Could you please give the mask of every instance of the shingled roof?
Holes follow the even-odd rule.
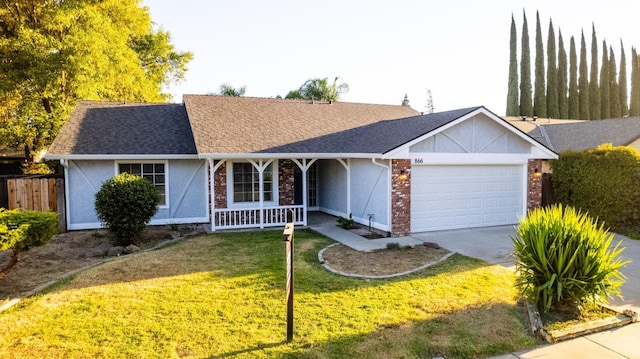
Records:
[[[79,101],[51,146],[49,147],[47,157],[51,159],[61,158],[72,155],[196,155],[196,149],[185,109],[182,104],[121,103],[96,101]]]
[[[548,139],[553,150],[558,153],[568,150],[580,151],[586,149],[595,148],[604,143],[611,143],[615,146],[619,146],[628,145],[640,138],[640,117],[597,120],[573,123],[541,125],[541,128]]]
[[[234,154],[268,152],[291,153],[349,152],[361,149],[357,146],[345,142],[353,141],[373,142],[372,139],[353,136],[348,131],[356,128],[373,124],[380,121],[417,116],[420,113],[406,106],[369,104],[338,102],[326,102],[243,97],[229,97],[209,95],[185,95],[183,98],[193,132],[198,154]],[[376,132],[365,128],[366,135]],[[394,134],[387,133],[388,138]]]
[[[398,119],[381,121],[351,129],[267,149],[259,152],[276,153],[348,153],[371,154],[383,154],[426,134],[444,125],[476,110],[481,107],[468,108]]]

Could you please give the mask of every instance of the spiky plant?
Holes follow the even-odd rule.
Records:
[[[623,261],[620,256],[624,249],[619,242],[611,248],[614,235],[607,230],[597,221],[573,208],[555,205],[550,207],[535,209],[529,212],[527,217],[521,220],[512,239],[515,248],[517,280],[516,284],[524,295],[546,312],[550,310],[578,310],[586,303],[602,302],[607,304],[608,298],[621,295],[619,288],[626,278],[619,270],[630,261]]]

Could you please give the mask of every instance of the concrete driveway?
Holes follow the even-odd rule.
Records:
[[[434,242],[445,248],[467,256],[481,259],[492,264],[498,264],[510,268],[514,268],[513,246],[510,237],[515,235],[514,226],[498,226],[467,229],[430,232],[412,234],[411,237],[426,242]],[[622,271],[627,278],[622,287],[622,292],[624,300],[617,298],[611,300],[610,305],[618,310],[630,309],[640,314],[640,240],[633,240],[621,235],[615,235],[614,244],[622,239],[622,246],[626,248],[623,253],[622,258],[631,260],[631,263],[624,267]]]
[[[498,226],[494,227],[487,227],[467,229],[451,230],[419,233],[411,234],[411,237],[418,239],[424,242],[434,242],[447,249],[467,256],[481,259],[492,264],[498,264],[508,267],[514,267],[513,249],[513,245],[510,237],[515,235],[514,226]]]
[[[640,353],[637,342],[640,337],[640,322],[630,325],[585,336],[550,345],[546,345],[530,350],[513,353],[493,358],[494,359],[533,359],[537,358],[554,359],[579,358],[615,359],[634,358],[640,359]],[[447,249],[472,257],[478,258],[493,264],[497,264],[510,268],[514,268],[513,247],[510,237],[515,234],[513,226],[491,227],[412,234],[412,237],[423,241],[434,242]],[[617,234],[614,243],[622,239],[622,245],[625,249],[622,255],[622,259],[630,259],[631,263],[624,267],[622,271],[627,278],[621,289],[624,299],[615,298],[610,301],[611,306],[620,311],[628,309],[640,314],[640,240],[633,240]]]

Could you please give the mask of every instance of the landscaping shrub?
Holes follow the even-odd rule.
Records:
[[[0,250],[12,249],[17,252],[34,246],[38,246],[47,243],[57,232],[57,214],[54,212],[44,212],[13,210],[7,210],[0,207]]]
[[[151,218],[157,211],[157,207],[160,201],[159,193],[153,183],[139,176],[126,173],[122,173],[104,182],[96,195],[95,206],[98,217],[106,226],[112,235],[115,244],[125,246],[134,242],[144,230]]]
[[[624,276],[619,270],[629,261],[622,261],[619,257],[623,250],[618,243],[615,247],[609,248],[614,237],[603,226],[585,214],[579,212],[573,208],[556,205],[546,208],[540,208],[530,211],[527,217],[521,220],[512,239],[515,248],[517,280],[516,284],[524,294],[542,310],[579,310],[584,303],[607,302],[608,298],[615,295],[620,296],[619,286],[624,282]]]
[[[345,218],[341,216],[337,218],[337,220],[338,226],[344,229],[350,229],[354,228],[355,224],[352,214],[349,214],[349,218]]]
[[[604,144],[595,149],[578,152],[567,151],[561,154],[558,160],[551,161],[553,172],[552,178],[555,196],[558,202],[568,206],[574,207],[595,217],[616,232],[626,234],[640,231],[640,192],[637,187],[640,182],[640,155],[633,147],[614,147],[610,144]]]

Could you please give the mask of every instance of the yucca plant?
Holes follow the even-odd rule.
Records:
[[[597,221],[573,208],[555,205],[550,207],[534,209],[517,226],[515,236],[511,238],[515,247],[517,280],[516,284],[524,295],[542,310],[579,311],[583,304],[600,302],[607,303],[610,297],[621,296],[619,288],[626,278],[619,270],[629,262],[623,261],[620,256],[624,249],[619,242],[611,248],[614,235],[610,233]]]

